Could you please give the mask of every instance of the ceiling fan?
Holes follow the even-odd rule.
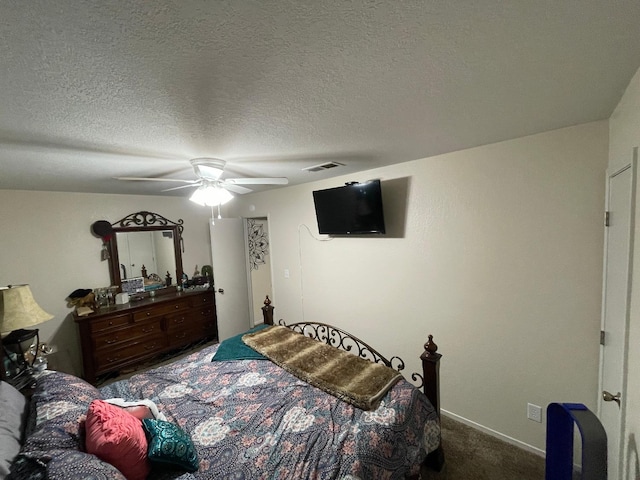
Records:
[[[252,192],[252,190],[242,185],[288,185],[288,179],[283,177],[259,178],[221,178],[226,164],[224,160],[212,158],[196,158],[189,161],[198,179],[190,180],[166,178],[124,177],[115,177],[116,179],[126,181],[141,181],[174,182],[185,183],[182,185],[162,190],[164,192],[187,188],[198,188],[189,199],[202,205],[215,206],[223,204],[230,200],[233,196],[230,192],[241,194]]]

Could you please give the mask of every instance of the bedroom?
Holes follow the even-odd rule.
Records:
[[[544,405],[553,401],[581,402],[594,409],[598,393],[598,344],[601,306],[605,172],[629,159],[632,148],[638,144],[640,74],[636,73],[609,118],[440,155],[417,156],[413,160],[237,198],[223,209],[223,216],[269,216],[276,316],[286,320],[317,315],[329,317],[389,353],[402,352],[411,371],[418,370],[414,351],[419,351],[426,333],[433,333],[447,359],[442,366],[442,398],[443,410],[537,451],[544,450],[544,425],[526,419],[526,403]],[[43,336],[76,372],[80,367],[77,333],[64,299],[73,289],[103,286],[109,283],[108,268],[100,259],[100,243],[88,230],[92,222],[104,218],[114,221],[134,211],[148,210],[185,221],[185,270],[210,262],[208,221],[211,213],[181,197],[107,194],[57,191],[55,176],[51,187],[34,190],[3,185],[0,195],[3,228],[0,284],[30,283],[39,303],[55,317],[40,327]],[[379,177],[397,187],[389,206],[389,223],[402,234],[395,238],[342,239],[318,243],[300,225],[315,226],[311,190]],[[640,385],[629,375],[627,406],[631,412],[640,400]],[[632,299],[631,344],[638,344],[637,290]],[[627,418],[627,439],[637,435],[640,425],[637,419]],[[637,352],[631,350],[630,365],[638,365]],[[17,148],[9,134],[5,131],[6,143]],[[46,140],[36,146],[46,152]]]

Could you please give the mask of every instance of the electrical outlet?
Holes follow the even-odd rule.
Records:
[[[529,403],[527,405],[527,418],[536,422],[541,423],[542,421],[542,408],[539,406]]]

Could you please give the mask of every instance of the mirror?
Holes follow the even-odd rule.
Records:
[[[169,230],[159,230],[157,231],[120,231],[115,233],[119,259],[121,279],[128,279],[142,276],[146,278],[150,275],[157,275],[163,277],[164,272],[175,272],[175,255],[173,241],[173,232]],[[175,273],[171,273],[172,278]]]
[[[141,211],[130,215],[112,224],[113,233],[110,237],[108,242],[109,254],[109,265],[112,285],[121,286],[122,280],[143,277],[147,286],[158,288],[166,285],[167,273],[171,276],[171,286],[178,285],[183,274],[182,259],[182,241],[183,219],[174,222],[156,213],[145,211]]]

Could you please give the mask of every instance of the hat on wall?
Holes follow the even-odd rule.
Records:
[[[73,299],[82,298],[92,292],[92,289],[77,289],[72,292],[72,293],[68,295],[67,299]]]
[[[113,228],[110,222],[104,220],[100,220],[93,223],[91,227],[92,233],[97,236],[102,238],[105,242],[109,241],[113,232]]]

